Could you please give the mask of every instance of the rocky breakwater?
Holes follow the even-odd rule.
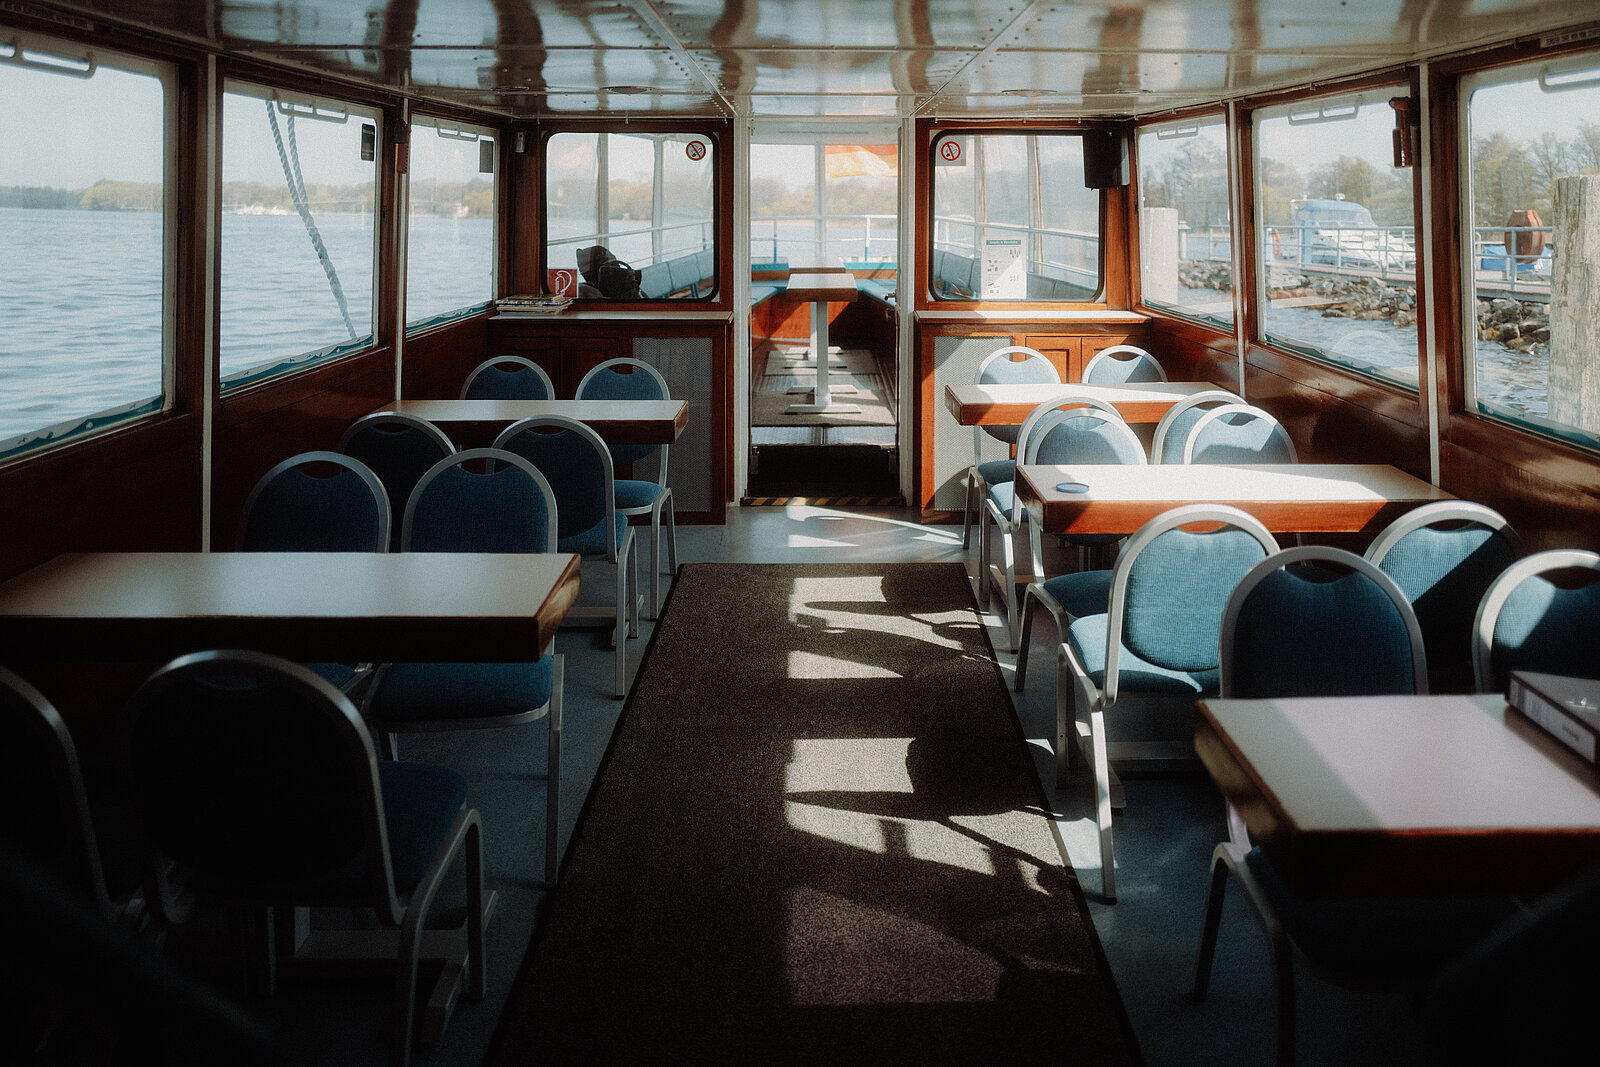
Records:
[[[1390,284],[1373,277],[1309,276],[1274,265],[1268,269],[1268,298],[1318,310],[1325,317],[1387,322],[1396,327],[1416,325],[1416,298],[1414,286]],[[1536,355],[1546,353],[1550,335],[1548,304],[1503,298],[1476,300],[1477,335],[1480,340],[1498,344],[1510,350]],[[1231,268],[1225,264],[1192,261],[1180,265],[1180,284],[1192,288],[1232,290]]]

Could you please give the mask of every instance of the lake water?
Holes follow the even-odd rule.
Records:
[[[0,411],[0,441],[144,403],[162,393],[161,215],[142,213],[0,210]],[[222,222],[225,281],[221,297],[223,377],[349,341],[351,335],[300,217],[295,215],[224,215]],[[492,220],[421,217],[411,222],[412,264],[407,301],[412,320],[480,303],[491,293],[486,263]],[[1362,332],[1361,361],[1397,378],[1415,374],[1416,329],[1328,318],[1309,308],[1272,311],[1271,327],[1295,338],[1331,345],[1358,327]],[[316,220],[358,338],[371,332],[373,291],[370,217],[331,215]],[[1480,342],[1478,353],[1480,392],[1488,401],[1528,415],[1543,415],[1548,360]],[[809,223],[783,224],[778,253],[799,261],[813,248]],[[838,253],[859,256],[861,233],[840,242]],[[770,228],[767,241],[752,240],[764,255],[771,255]],[[830,237],[848,233],[830,224]]]
[[[155,213],[0,209],[0,394],[0,441],[147,401],[162,394],[162,216]],[[299,215],[223,215],[222,219],[221,370],[223,378],[351,340],[352,331],[333,294],[327,273]],[[492,297],[492,219],[419,217],[410,221],[411,261],[407,307],[412,320],[482,303]],[[326,215],[315,219],[358,339],[372,333],[373,283],[372,218],[358,215]]]

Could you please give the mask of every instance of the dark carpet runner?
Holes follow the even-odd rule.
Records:
[[[681,570],[566,855],[561,882],[503,1015],[488,1063],[1132,1063],[1138,1056],[1075,877],[1064,865],[1034,772],[959,564],[689,565]]]

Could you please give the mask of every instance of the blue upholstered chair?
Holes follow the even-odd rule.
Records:
[[[659,616],[660,605],[661,543],[664,530],[666,541],[667,575],[674,575],[677,569],[677,553],[672,490],[667,485],[669,448],[667,444],[640,444],[610,443],[609,448],[615,464],[634,464],[656,457],[655,479],[619,478],[615,480],[618,513],[631,519],[648,516],[650,524],[651,617]],[[624,357],[608,360],[591,369],[581,380],[576,391],[576,399],[635,400],[668,400],[670,393],[664,376],[655,368],[640,360]]]
[[[1082,378],[1084,384],[1110,384],[1156,382],[1165,382],[1167,378],[1164,370],[1156,357],[1147,351],[1136,346],[1123,344],[1110,347],[1097,352],[1084,367]]]
[[[1238,395],[1224,390],[1206,390],[1187,397],[1170,407],[1155,426],[1150,449],[1150,463],[1173,464],[1183,462],[1183,448],[1188,432],[1206,410],[1228,404],[1240,404],[1244,402]]]
[[[1034,408],[1018,433],[1017,462],[1026,464],[1085,463],[1145,464],[1144,446],[1110,403],[1069,391]],[[1027,515],[1015,493],[1015,469],[1007,480],[989,483],[984,504],[984,520],[980,530],[980,601],[986,603],[989,583],[998,587],[1006,606],[1007,636],[1013,650],[1019,638],[1019,604],[1016,586],[1016,537],[1027,525]],[[1032,572],[1036,577],[1043,574],[1042,552],[1039,531],[1030,529]],[[999,537],[1002,561],[998,568],[990,563],[990,523]],[[1077,539],[1084,544],[1120,540],[1094,537]]]
[[[473,369],[464,381],[461,393],[461,399],[497,399],[546,400],[555,398],[555,389],[549,376],[541,367],[524,357],[512,355],[503,355],[488,359]]]
[[[376,412],[358,419],[347,428],[337,445],[337,450],[361,461],[378,476],[386,491],[395,520],[391,526],[390,549],[398,548],[401,523],[399,518],[419,478],[436,463],[456,451],[455,445],[439,427],[421,418],[396,412]]]
[[[467,782],[458,772],[432,765],[378,761],[367,727],[346,697],[311,672],[280,658],[253,651],[213,651],[187,654],[157,671],[132,697],[118,725],[129,811],[153,914],[166,925],[183,923],[201,898],[251,906],[264,914],[288,907],[367,908],[383,926],[399,929],[398,948],[390,947],[395,968],[391,1061],[402,1066],[409,1062],[414,1036],[422,936],[441,885],[462,858],[466,869],[465,937],[451,940],[441,980],[454,984],[464,976],[467,996],[477,1000],[485,994],[485,900],[480,817],[466,802]],[[267,920],[253,946],[267,990],[275,984],[274,938]]]
[[[241,551],[326,551],[385,552],[391,544],[392,514],[390,500],[376,473],[359,460],[340,452],[314,451],[292,456],[276,465],[258,480],[244,503],[236,546]],[[370,666],[321,661],[307,666],[349,694],[364,683],[370,674]]]
[[[1219,668],[1218,639],[1224,607],[1238,579],[1278,548],[1276,541],[1258,519],[1239,509],[1224,505],[1194,504],[1177,507],[1147,523],[1129,539],[1112,569],[1106,613],[1076,618],[1065,627],[1057,655],[1055,752],[1058,782],[1064,779],[1082,738],[1088,743],[1095,786],[1104,898],[1115,902],[1111,780],[1104,714],[1130,693],[1192,700],[1216,691]]]
[[[1525,670],[1593,678],[1600,677],[1600,554],[1577,550],[1551,550],[1530,555],[1507,568],[1486,591],[1476,613],[1473,628],[1473,658],[1476,692],[1504,694],[1511,670]],[[1588,571],[1582,584],[1556,583],[1546,576],[1565,571],[1575,574]]]
[[[983,522],[981,510],[990,485],[1012,480],[1015,462],[1012,454],[1021,424],[1014,426],[974,426],[974,460],[967,473],[968,488],[963,521],[962,548],[969,548],[971,526],[974,520]],[[1000,348],[982,359],[975,373],[974,384],[1060,384],[1060,374],[1045,354],[1026,346],[1013,345]],[[1008,455],[1003,458],[985,461],[982,456],[986,436],[1006,445]]]
[[[1423,635],[1406,596],[1395,581],[1364,558],[1339,549],[1309,546],[1285,550],[1258,564],[1239,582],[1225,613],[1221,638],[1221,696],[1241,698],[1270,698],[1428,693],[1428,675]],[[1514,903],[1503,898],[1304,898],[1290,891],[1231,807],[1228,812],[1230,839],[1214,849],[1193,995],[1199,1000],[1206,996],[1229,874],[1236,878],[1268,934],[1274,976],[1278,1063],[1293,1063],[1295,1041],[1294,957],[1324,978],[1350,986],[1402,986],[1420,981],[1455,953],[1514,912]]]
[[[313,451],[289,457],[268,470],[254,485],[243,506],[236,547],[241,551],[384,551],[388,547],[392,523],[390,498],[377,475],[363,462],[341,452]]]
[[[1377,535],[1363,556],[1393,578],[1411,603],[1424,636],[1432,692],[1472,692],[1474,683],[1472,671],[1472,627],[1477,609],[1492,582],[1523,553],[1520,539],[1501,514],[1480,504],[1455,500],[1429,503],[1406,512]]]
[[[1297,463],[1297,454],[1292,439],[1278,421],[1263,409],[1249,405],[1231,404],[1208,409],[1194,422],[1184,440],[1182,462],[1218,464]]]
[[[53,704],[34,686],[10,670],[0,666],[0,835],[80,892],[83,901],[105,920],[115,918],[116,912],[108,888],[82,771],[73,737]]]
[[[577,553],[584,561],[609,564],[615,568],[615,608],[574,607],[567,615],[601,614],[613,619],[615,649],[614,695],[620,699],[627,693],[626,641],[638,633],[635,533],[627,517],[617,511],[613,459],[605,443],[593,429],[574,419],[555,415],[521,420],[505,428],[494,445],[528,459],[544,474],[554,493],[559,510],[558,539],[554,551]]]
[[[548,730],[545,845],[546,885],[554,885],[558,875],[559,815],[564,664],[552,641],[536,660],[510,663],[391,663],[379,668],[361,709],[392,755],[392,734],[509,727],[546,717]],[[403,551],[533,553],[555,551],[558,514],[553,492],[543,475],[527,460],[499,449],[468,449],[440,461],[421,478],[406,507],[401,546]]]

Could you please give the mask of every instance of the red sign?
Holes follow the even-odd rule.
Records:
[[[951,163],[959,161],[962,153],[962,148],[960,142],[953,140],[946,140],[939,146],[939,153],[944,162]]]
[[[547,269],[547,292],[575,297],[577,297],[578,273],[575,268]]]
[[[687,143],[685,151],[688,158],[693,161],[701,160],[706,155],[706,144],[698,140],[693,140]]]

